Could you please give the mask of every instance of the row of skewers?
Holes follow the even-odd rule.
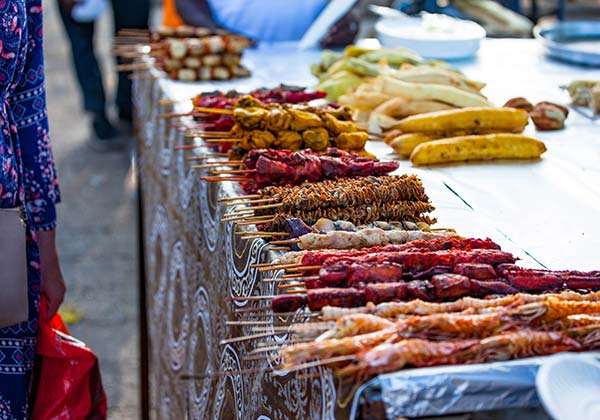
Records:
[[[246,48],[250,46],[250,41],[245,37],[221,30],[214,31],[206,28],[183,27],[174,29],[164,28],[155,31],[133,30],[122,30],[117,34],[115,52],[119,57],[137,60],[151,56],[154,60],[154,65],[165,72],[170,78],[181,81],[224,80],[241,77],[248,77],[251,73],[241,63],[243,53]],[[133,64],[120,66],[121,70],[140,70],[149,67],[146,63],[134,62]]]

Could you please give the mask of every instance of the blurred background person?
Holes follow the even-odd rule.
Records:
[[[248,37],[259,42],[299,41],[327,5],[328,0],[283,1],[279,0],[165,0],[165,11],[163,23],[167,26],[178,26],[182,23],[190,26],[225,29]],[[358,32],[359,27],[357,10],[355,6],[346,15],[330,28],[327,35],[321,40],[321,45],[325,47],[342,46],[351,43]]]
[[[91,114],[91,124],[92,144],[96,149],[103,150],[111,149],[121,145],[120,138],[120,132],[112,122],[108,112],[106,95],[104,87],[102,72],[95,54],[94,42],[95,20],[104,10],[107,5],[107,0],[58,0],[61,17],[65,31],[70,41],[73,64],[83,99],[84,109]],[[141,29],[147,29],[150,9],[150,0],[111,0],[112,5],[114,28],[115,33],[124,28]],[[127,73],[120,72],[115,97],[119,120],[128,126],[132,121],[131,84]]]

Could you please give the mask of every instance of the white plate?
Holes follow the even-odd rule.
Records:
[[[444,59],[456,59],[469,57],[475,55],[479,49],[481,39],[485,38],[486,34],[485,29],[475,22],[457,19],[442,15],[423,14],[423,18],[400,17],[380,19],[376,24],[375,29],[382,46],[389,48],[403,47],[408,48],[427,58]]]
[[[555,420],[600,420],[600,364],[594,359],[581,354],[561,354],[549,358],[539,369],[536,379],[536,385],[539,397],[544,407]]]
[[[300,49],[318,48],[320,40],[326,35],[331,26],[335,24],[340,19],[356,4],[357,0],[333,0],[328,4],[306,32],[300,41],[298,47]]]

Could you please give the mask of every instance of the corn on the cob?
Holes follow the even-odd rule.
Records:
[[[460,131],[467,131],[474,134],[481,131],[511,132],[520,131],[528,124],[528,115],[526,111],[520,109],[510,108],[490,108],[472,107],[467,108],[435,112],[408,117],[400,121],[396,127],[404,132],[445,133]]]
[[[508,159],[530,159],[540,157],[546,150],[544,143],[536,139],[519,134],[499,133],[501,134],[477,135],[449,138],[422,143],[415,148],[410,157],[411,162],[415,165],[422,165],[477,160]]]

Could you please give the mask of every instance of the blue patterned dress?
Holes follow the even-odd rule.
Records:
[[[42,0],[0,0],[0,168],[0,207],[15,207],[24,203],[29,218],[28,251],[29,321],[12,327],[0,329],[0,420],[11,419],[26,419],[28,415],[28,396],[35,349],[39,308],[40,281],[39,258],[35,231],[54,229],[56,221],[55,204],[61,201],[49,141],[44,78]]]

